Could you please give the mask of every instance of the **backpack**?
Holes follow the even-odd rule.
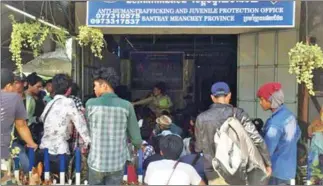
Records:
[[[236,110],[237,109],[233,108],[233,116],[228,118],[223,124],[216,132],[214,136],[215,150],[215,156],[212,161],[212,165],[214,169],[227,183],[231,185],[252,184],[262,184],[267,182],[266,168],[262,157],[259,151],[252,140],[240,121],[236,117]]]
[[[223,124],[220,128],[218,128],[214,136],[215,150],[215,156],[212,161],[212,165],[214,169],[227,183],[232,184],[241,184],[246,183],[247,177],[246,172],[246,168],[248,160],[248,156],[241,148],[239,137],[239,135],[232,126],[240,125],[242,126],[241,122],[236,118],[235,110],[234,108],[233,116],[228,118]]]

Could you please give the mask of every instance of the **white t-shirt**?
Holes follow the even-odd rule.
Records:
[[[184,163],[178,163],[178,164],[173,174],[172,175],[174,164],[175,166],[176,161],[172,160],[158,160],[160,161],[151,162],[148,167],[146,173],[145,177],[144,182],[149,185],[166,185],[170,177],[171,177],[170,181],[168,185],[199,185],[202,179],[201,178],[197,172],[191,165]]]

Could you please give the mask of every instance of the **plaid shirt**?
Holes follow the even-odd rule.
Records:
[[[88,166],[92,169],[99,172],[113,172],[123,170],[126,161],[130,159],[130,154],[127,147],[127,140],[128,134],[133,145],[137,147],[141,147],[142,141],[139,128],[133,106],[129,102],[119,98],[116,94],[108,93],[96,98],[89,99],[86,105],[86,115],[88,120],[91,139],[91,146],[88,159]]]

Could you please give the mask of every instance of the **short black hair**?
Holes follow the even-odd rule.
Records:
[[[176,135],[167,135],[160,139],[160,144],[159,142],[161,152],[163,153],[163,157],[166,159],[174,160],[178,160],[183,150],[183,146],[184,146],[182,138]]]
[[[154,87],[159,89],[163,95],[164,93],[165,95],[166,90],[166,86],[165,82],[161,82],[157,83]]]
[[[102,67],[94,71],[93,76],[94,81],[104,81],[113,89],[114,89],[118,86],[120,82],[120,78],[118,74],[117,73],[114,68],[110,67],[106,68],[107,67]]]
[[[1,89],[5,88],[8,84],[13,84],[15,80],[15,78],[14,74],[11,70],[3,68],[1,68]]]
[[[26,77],[26,80],[28,84],[29,85],[33,86],[39,82],[41,82],[43,85],[43,81],[42,78],[38,76],[36,72],[34,72],[30,74]]]
[[[72,81],[70,77],[68,75],[64,74],[57,74],[53,77],[52,82],[53,92],[57,95],[64,95],[67,91],[72,85]]]
[[[79,94],[79,90],[80,90],[77,84],[76,83],[72,83],[71,87],[72,91],[71,89],[71,95],[76,96],[80,95]]]
[[[50,79],[45,82],[45,86],[50,83],[52,83],[52,79]]]

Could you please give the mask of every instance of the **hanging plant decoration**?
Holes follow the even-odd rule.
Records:
[[[304,83],[310,95],[315,95],[315,93],[313,89],[313,81],[312,83],[313,75],[313,70],[319,68],[323,68],[323,54],[322,50],[317,44],[315,45],[308,45],[301,42],[298,42],[295,47],[290,50],[289,55],[289,73],[294,74],[296,75],[296,79],[299,84]]]
[[[23,47],[32,49],[33,54],[34,58],[38,56],[42,46],[47,37],[50,35],[52,36],[51,39],[57,43],[61,43],[61,44],[65,45],[66,37],[65,30],[63,29],[59,30],[55,29],[55,30],[36,21],[28,23],[27,22],[21,23],[16,22],[13,15],[10,15],[9,18],[12,22],[12,26],[11,41],[9,48],[9,50],[12,54],[12,59],[16,64],[18,70],[22,73],[22,63],[21,50]]]
[[[78,34],[77,39],[78,41],[80,46],[88,46],[90,45],[91,52],[95,55],[94,56],[99,58],[102,59],[102,49],[104,46],[104,41],[103,34],[101,30],[95,28],[91,28],[87,26],[80,26],[79,29],[79,36]]]

